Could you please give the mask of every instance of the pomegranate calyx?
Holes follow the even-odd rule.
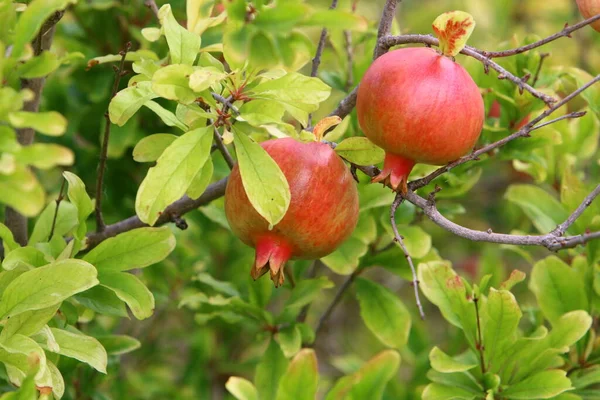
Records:
[[[254,265],[251,271],[251,275],[254,281],[269,271],[271,279],[274,283],[275,287],[281,286],[284,282],[284,267],[286,262],[290,259],[292,251],[290,246],[282,239],[274,235],[264,235],[256,242],[256,252]]]
[[[407,187],[408,177],[415,164],[415,161],[390,153],[386,153],[383,168],[379,175],[372,178],[373,183],[381,182],[395,191],[400,190],[402,194],[407,192]]]
[[[439,40],[440,49],[445,56],[452,57],[456,56],[466,45],[468,39],[474,30],[475,22],[471,15],[462,11],[452,11],[439,15],[434,21],[432,27],[435,35]]]

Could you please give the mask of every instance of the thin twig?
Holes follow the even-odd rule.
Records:
[[[107,110],[104,116],[106,121],[101,151],[99,161],[96,188],[96,202],[95,206],[96,228],[97,232],[104,231],[105,225],[102,214],[103,182],[107,159],[108,147],[110,137],[111,123],[109,113]],[[119,67],[115,68],[115,78],[112,90],[111,99],[116,96],[121,78],[125,73],[124,68],[126,56],[131,47],[131,42],[127,42],[123,51],[119,53],[121,56]]]
[[[156,0],[145,0],[144,4],[147,7],[151,10],[156,17],[157,19],[159,15],[159,10],[155,1]]]
[[[66,184],[66,179],[63,178],[62,181],[58,197],[55,201],[56,202],[56,206],[52,222],[51,229],[49,234],[48,241],[50,242],[53,237],[57,220],[59,209],[60,204],[64,198],[64,194],[63,194]]]
[[[285,270],[284,268],[284,273],[289,282],[292,289],[295,289],[296,285],[295,279],[293,273],[288,269],[290,268],[286,268]]]
[[[600,19],[600,14],[599,14],[576,24],[571,26],[565,25],[565,28],[559,32],[550,36],[530,44],[516,48],[497,52],[483,51],[479,51],[485,56],[489,58],[495,58],[512,56],[526,52],[563,37],[570,37],[570,34]]]
[[[321,61],[322,54],[324,50],[328,32],[326,28],[323,28],[320,34],[320,37],[317,45],[317,49],[315,55],[312,60],[311,77],[317,77],[318,71]],[[331,11],[337,7],[338,0],[332,0],[331,4],[329,8]],[[308,124],[307,128],[309,131],[312,126],[312,112],[308,117]]]
[[[348,30],[344,30],[344,34],[345,48],[347,59],[347,75],[345,88],[348,90],[354,85],[354,80],[353,65],[354,61],[352,37],[352,33]]]
[[[378,28],[377,43],[374,49],[373,54],[373,60],[377,59],[377,58],[386,53],[389,49],[389,47],[383,47],[381,40],[382,39],[390,34],[392,25],[396,10],[397,5],[402,0],[387,0],[382,13]]]
[[[229,152],[226,146],[223,141],[222,137],[218,131],[217,127],[213,127],[213,134],[216,146],[221,153],[228,166],[230,170],[235,166],[235,161]]]
[[[228,98],[224,98],[224,97],[216,93],[211,93],[211,94],[214,99],[222,104],[228,108],[223,110],[225,111],[226,113],[227,109],[231,109],[235,113],[239,115],[240,113],[239,109],[231,103],[233,97],[229,96]]]
[[[410,267],[413,279],[412,283],[414,290],[415,299],[421,319],[425,320],[425,314],[420,300],[418,287],[419,283],[415,267],[411,257],[399,232],[396,224],[395,217],[397,209],[403,201],[402,194],[398,193],[397,194],[391,206],[390,213],[390,220],[394,235],[394,242],[401,248]]]
[[[351,285],[359,274],[364,270],[358,268],[350,275],[349,275],[339,288],[332,301],[324,312],[319,319],[314,331],[315,333],[315,343],[318,335],[325,323],[340,301],[346,291]]]
[[[478,337],[476,347],[480,355],[481,371],[484,376],[486,372],[486,368],[484,358],[484,350],[482,338],[482,332],[480,318],[478,303],[479,299],[474,296],[473,301],[476,313],[477,327]]]
[[[306,279],[311,279],[315,277],[316,275],[317,270],[322,263],[320,259],[316,259],[318,260],[314,260],[308,270],[308,272],[306,276]],[[297,322],[303,322],[305,321],[308,314],[309,309],[312,303],[307,303],[301,310],[297,318],[296,319]]]
[[[585,111],[579,111],[577,112],[572,112],[556,118],[543,123],[539,124],[535,126],[530,129],[530,132],[544,127],[566,119],[574,119],[582,117],[586,115],[588,113]]]
[[[592,203],[596,197],[600,195],[600,183],[583,201],[571,215],[562,224],[558,225],[556,229],[551,232],[554,234],[560,236],[564,235],[567,230],[583,213]]]
[[[540,60],[536,71],[534,75],[534,78],[531,85],[533,87],[535,87],[540,75],[544,61],[550,54],[548,53],[541,53],[540,56]]]

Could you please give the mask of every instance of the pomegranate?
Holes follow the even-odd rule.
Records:
[[[291,201],[287,212],[281,221],[270,230],[268,222],[253,208],[246,194],[238,166],[234,167],[229,178],[225,195],[225,213],[234,234],[244,242],[256,250],[254,265],[251,271],[252,278],[256,279],[269,271],[272,279],[276,287],[284,283],[284,265],[290,259],[318,259],[333,252],[354,230],[358,217],[358,193],[353,177],[344,163],[327,144],[316,142],[303,143],[290,138],[265,141],[261,145],[279,166],[288,181],[291,194]]]
[[[484,103],[479,89],[466,70],[451,58],[462,49],[474,25],[473,17],[463,12],[458,11],[440,15],[434,23],[434,31],[440,39],[440,47],[444,52],[445,56],[430,48],[405,48],[389,52],[374,61],[365,74],[358,89],[357,110],[359,123],[367,138],[386,151],[383,169],[379,175],[373,178],[373,182],[382,182],[396,190],[400,188],[405,193],[407,179],[415,163],[439,165],[458,159],[472,149],[478,138],[484,122]]]
[[[581,14],[587,19],[592,17],[600,13],[600,0],[577,0],[577,4]],[[600,33],[600,20],[591,23],[592,28]]]

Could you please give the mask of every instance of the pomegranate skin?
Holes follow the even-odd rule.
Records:
[[[576,0],[577,4],[581,14],[586,19],[590,18],[600,13],[600,0]],[[591,25],[594,30],[600,32],[600,21],[594,21]]]
[[[225,199],[225,212],[233,233],[246,244],[256,249],[255,263],[250,274],[256,279],[269,271],[276,287],[284,282],[284,264],[289,259],[318,259],[333,252],[353,231],[357,223],[359,206],[357,188],[349,169],[328,145],[317,142],[303,143],[290,138],[265,141],[261,145],[279,166],[289,183],[291,199],[288,211],[281,221],[270,230],[268,222],[253,208],[244,189],[238,165],[233,168],[226,188]]]
[[[369,67],[359,87],[357,101],[357,113],[360,126],[368,138],[387,152],[383,172],[372,181],[384,181],[395,189],[402,184],[404,191],[409,173],[415,163],[441,165],[457,159],[469,152],[478,140],[484,121],[484,103],[478,87],[464,68],[457,63],[429,48],[405,48],[390,52],[380,57]]]

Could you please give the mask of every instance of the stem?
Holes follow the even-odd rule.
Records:
[[[233,169],[234,165],[235,165],[235,161],[229,152],[226,146],[223,141],[221,136],[216,127],[213,128],[213,133],[214,139],[216,143],[217,148],[221,153],[227,164],[230,170]]]
[[[154,14],[158,19],[159,10],[155,1],[156,0],[145,0],[145,4]]]
[[[64,198],[64,194],[63,194],[66,184],[66,179],[63,178],[60,189],[59,194],[59,195],[55,201],[56,202],[56,206],[54,214],[50,232],[48,239],[49,243],[53,236],[55,229],[60,204]]]
[[[482,333],[480,319],[478,303],[479,299],[475,297],[473,300],[475,308],[476,314],[477,325],[478,337],[476,347],[480,355],[481,369],[483,375],[485,375],[486,371],[485,363],[484,358],[484,349],[482,339]]]
[[[98,170],[96,186],[96,196],[95,213],[97,229],[96,229],[98,233],[104,230],[106,226],[102,214],[103,183],[107,159],[108,146],[110,137],[111,123],[108,109],[104,115],[106,120],[100,157],[99,160]],[[112,90],[111,99],[114,98],[117,93],[121,77],[125,74],[124,67],[126,56],[131,47],[131,41],[125,44],[125,49],[120,52],[121,60],[118,68],[114,69],[116,74]]]
[[[395,219],[395,216],[397,209],[404,200],[401,193],[397,193],[396,197],[391,206],[390,213],[390,220],[391,224],[394,234],[394,242],[401,248],[410,267],[413,279],[412,284],[414,291],[415,298],[421,319],[424,320],[425,318],[425,314],[420,300],[419,293],[418,289],[419,283],[415,267],[411,257],[406,247],[402,237],[399,233]]]
[[[548,53],[544,53],[540,54],[540,61],[539,63],[532,82],[532,87],[536,87],[535,86],[538,80],[544,61],[550,54]]]

